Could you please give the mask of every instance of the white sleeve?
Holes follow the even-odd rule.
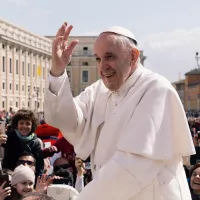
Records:
[[[114,155],[111,160],[106,163],[99,171],[97,177],[86,186],[78,198],[78,200],[86,200],[84,199],[91,200],[109,200],[113,199],[115,200],[130,199],[136,195],[156,178],[157,174],[162,170],[164,163],[160,161],[156,161],[140,156],[120,151],[117,151]]]
[[[76,133],[76,132],[80,132],[82,131],[84,127],[85,121],[82,108],[79,106],[75,100],[72,95],[69,81],[67,75],[66,71],[62,76],[58,77],[54,77],[49,74],[48,83],[47,81],[45,92],[44,109],[45,119],[47,123],[51,125],[60,129],[60,130],[69,142],[74,145],[76,141],[75,137]]]
[[[64,82],[65,78],[67,78],[67,74],[65,71],[63,75],[59,77],[56,77],[52,76],[49,72],[49,88],[48,88],[53,94],[58,95],[60,88],[61,90],[62,85]]]
[[[84,187],[84,176],[79,176],[77,175],[75,186],[75,189],[80,193]]]

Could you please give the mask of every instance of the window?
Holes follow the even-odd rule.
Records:
[[[71,82],[71,71],[67,70],[67,74],[69,79],[69,82]]]
[[[83,50],[86,51],[88,50],[88,47],[83,47]]]
[[[3,81],[2,86],[2,88],[5,89],[5,83]]]
[[[18,60],[16,60],[16,74],[18,74]]]
[[[25,64],[23,60],[22,65],[22,74],[24,77],[25,71]]]
[[[18,84],[16,84],[16,91],[18,91]]]
[[[82,71],[82,82],[88,82],[88,71],[84,70],[86,71]]]
[[[35,63],[33,66],[33,77],[35,77],[35,74],[36,71],[35,67]]]
[[[16,102],[16,107],[18,107],[18,102]]]
[[[10,73],[12,73],[12,59],[10,57]]]
[[[86,55],[88,54],[88,47],[83,47],[83,54]]]
[[[84,66],[88,66],[88,62],[82,62],[83,67]]]
[[[22,91],[24,91],[24,85],[22,85]]]
[[[2,43],[2,48],[5,49],[5,45],[3,44]]]
[[[30,63],[28,63],[28,76],[30,76]]]
[[[3,56],[2,59],[2,71],[5,72],[5,56]]]
[[[12,84],[10,82],[10,90],[12,90]]]
[[[2,101],[2,108],[5,108],[5,103],[6,102]]]

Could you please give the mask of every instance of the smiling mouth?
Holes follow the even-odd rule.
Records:
[[[106,78],[109,78],[113,76],[114,74],[115,76],[115,72],[108,74],[104,74],[105,79]]]
[[[200,182],[194,182],[194,184],[199,185],[200,185]]]

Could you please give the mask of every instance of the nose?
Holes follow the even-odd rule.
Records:
[[[99,69],[103,71],[106,71],[107,68],[109,68],[109,66],[105,59],[101,59],[101,61],[99,63]]]
[[[196,178],[200,178],[200,175],[198,174],[197,173]]]

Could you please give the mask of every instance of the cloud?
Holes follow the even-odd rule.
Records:
[[[182,78],[186,72],[196,67],[197,67],[195,59],[195,52],[200,51],[200,27],[191,29],[177,29],[170,32],[162,32],[158,33],[148,34],[145,38],[141,39],[140,48],[144,50],[145,54],[147,57],[146,63],[147,63],[146,67],[147,67],[162,74],[171,80],[176,80],[181,72]]]
[[[5,0],[9,3],[11,3],[15,5],[20,7],[24,7],[28,6],[29,2],[28,1],[30,0]]]

